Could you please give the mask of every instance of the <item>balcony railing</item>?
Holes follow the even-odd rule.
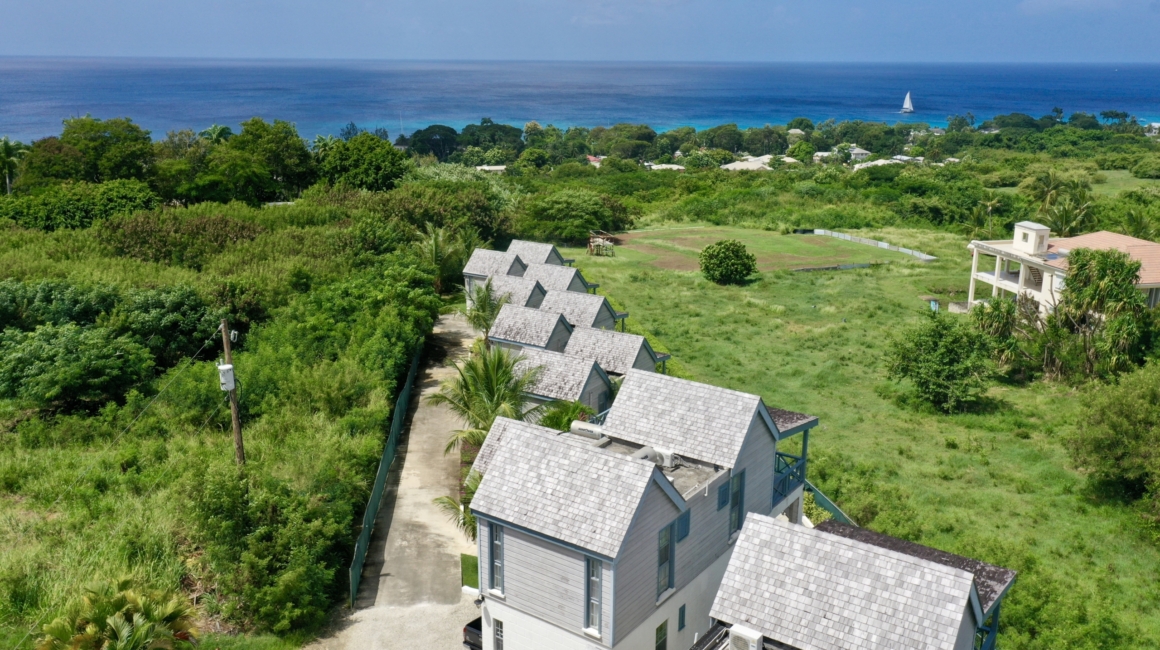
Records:
[[[608,414],[610,409],[589,417],[587,421],[591,423],[597,425],[603,425],[606,418]]]
[[[775,484],[775,493],[781,498],[788,497],[792,492],[805,483],[806,469],[806,459],[800,456],[780,452],[776,454]]]

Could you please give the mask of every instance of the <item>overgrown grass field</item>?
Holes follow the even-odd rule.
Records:
[[[694,379],[762,395],[768,404],[817,415],[822,421],[810,439],[810,478],[862,525],[1016,569],[1021,573],[1003,610],[1003,648],[1158,647],[1160,641],[1160,554],[1137,512],[1128,505],[1089,491],[1085,478],[1071,467],[1063,442],[1077,418],[1079,391],[1068,386],[1042,382],[994,387],[981,410],[957,415],[942,415],[908,401],[906,387],[887,381],[882,356],[890,340],[930,308],[921,295],[964,301],[970,266],[965,237],[931,230],[887,229],[856,233],[939,256],[933,264],[906,260],[869,269],[819,272],[766,271],[746,286],[717,286],[695,272],[658,268],[653,255],[630,244],[609,258],[588,257],[582,248],[568,251],[585,274],[619,308],[630,312],[629,328],[647,334],[676,357],[679,371]],[[729,231],[756,251],[802,248],[802,237],[759,231]],[[679,241],[689,230],[645,232],[652,241]]]

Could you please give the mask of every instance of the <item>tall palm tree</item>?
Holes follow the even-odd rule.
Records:
[[[475,541],[477,528],[476,520],[470,509],[471,503],[482,479],[482,475],[472,469],[469,473],[464,482],[461,496],[457,498],[453,496],[444,496],[434,499],[433,503],[444,512],[469,541]]]
[[[1090,211],[1092,204],[1089,197],[1078,194],[1066,194],[1055,200],[1052,204],[1044,213],[1044,225],[1048,226],[1050,230],[1060,237],[1068,237],[1078,234],[1087,228],[1091,217]]]
[[[324,158],[341,140],[332,135],[317,135],[312,144],[312,150],[317,158]]]
[[[484,340],[487,341],[492,326],[502,306],[510,301],[507,294],[497,296],[490,277],[484,284],[475,286],[470,292],[469,299],[469,304],[464,313],[469,323],[476,329],[484,332]]]
[[[1032,200],[1039,204],[1039,213],[1046,212],[1062,193],[1067,189],[1068,181],[1055,170],[1050,170],[1045,174],[1038,175],[1024,188]]]
[[[11,181],[16,173],[20,159],[25,151],[24,147],[18,142],[12,142],[6,135],[0,139],[0,169],[2,169],[4,174],[7,194],[11,195]]]
[[[481,445],[495,419],[500,416],[521,420],[538,412],[540,407],[529,407],[528,391],[534,384],[539,374],[539,369],[524,370],[517,367],[518,358],[499,346],[489,348],[477,343],[469,357],[456,365],[457,375],[443,382],[440,392],[427,397],[429,404],[445,404],[464,422],[466,428],[453,433],[445,449],[445,454],[463,444]]]
[[[44,635],[38,641],[37,650],[150,650],[154,649],[181,650],[191,649],[196,645],[198,633],[194,626],[194,611],[179,595],[163,592],[139,592],[133,589],[131,580],[125,580],[94,585],[87,588],[80,604],[65,615],[44,626]]]
[[[445,287],[456,276],[463,271],[460,262],[463,258],[456,239],[446,228],[435,226],[429,222],[425,225],[425,231],[422,239],[416,244],[423,259],[429,263],[435,271],[434,287],[437,293],[442,294]]]
[[[214,124],[199,133],[199,136],[214,144],[220,144],[231,138],[234,134],[229,126]]]
[[[1124,234],[1134,237],[1147,240],[1156,240],[1160,234],[1155,223],[1143,211],[1135,209],[1130,209],[1125,214],[1119,225],[1119,230]]]

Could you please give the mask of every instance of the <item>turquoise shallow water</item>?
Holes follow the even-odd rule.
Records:
[[[62,118],[89,113],[97,117],[130,116],[157,134],[177,128],[203,128],[213,123],[234,125],[253,116],[293,120],[304,137],[335,133],[350,120],[364,127],[386,127],[392,136],[438,122],[459,128],[485,117],[519,126],[532,119],[561,126],[610,124],[624,121],[649,124],[660,130],[685,125],[701,128],[734,121],[742,127],[784,123],[794,117],[945,123],[948,115],[970,112],[981,118],[1017,111],[1040,117],[1058,105],[1069,114],[1076,111],[1124,110],[1147,121],[1160,121],[1160,65],[828,64],[685,64],[506,62],[250,61],[155,59],[86,59],[0,58],[0,134],[27,141],[59,132]],[[917,112],[904,116],[898,112],[906,92],[912,92]]]

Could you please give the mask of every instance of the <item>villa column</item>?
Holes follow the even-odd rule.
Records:
[[[973,304],[975,299],[976,283],[976,275],[978,270],[979,252],[976,248],[974,251],[973,249],[971,276],[969,286],[969,292],[967,306],[969,310]]]
[[[1016,297],[1016,302],[1025,292],[1025,283],[1028,275],[1027,270],[1027,265],[1021,262],[1018,279]]]
[[[1003,265],[1003,258],[997,255],[996,256],[996,261],[992,294],[992,298],[998,297],[999,287],[998,282],[1001,276]]]

